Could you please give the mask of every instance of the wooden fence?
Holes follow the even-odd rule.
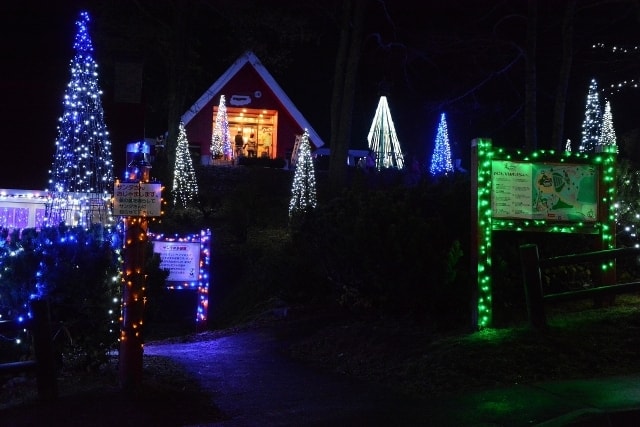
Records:
[[[39,400],[50,401],[57,398],[57,387],[49,307],[48,302],[44,300],[32,300],[31,305],[33,317],[25,322],[9,321],[0,321],[0,334],[15,333],[26,328],[31,334],[32,338],[34,359],[30,360],[5,363],[0,364],[0,374],[30,372],[35,372]]]
[[[546,315],[544,309],[544,301],[569,301],[595,297],[640,291],[640,282],[634,282],[602,286],[560,293],[544,294],[542,282],[541,268],[563,265],[569,265],[586,262],[601,261],[640,255],[640,248],[623,248],[568,255],[544,259],[539,258],[537,245],[532,244],[520,245],[521,265],[525,290],[527,307],[530,324],[534,329],[543,330],[547,328]]]

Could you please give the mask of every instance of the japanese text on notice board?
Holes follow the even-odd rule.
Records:
[[[169,281],[193,281],[198,279],[199,275],[200,251],[200,243],[196,242],[182,242],[160,241],[154,241],[153,245],[154,251],[160,255],[160,269],[169,270],[169,275],[166,280]]]
[[[114,185],[114,195],[113,214],[116,216],[135,216],[156,217],[161,215],[161,184],[157,183],[123,183],[119,182]]]

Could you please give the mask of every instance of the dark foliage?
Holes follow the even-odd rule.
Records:
[[[120,242],[118,234],[100,226],[90,228],[61,226],[40,229],[27,229],[7,235],[1,247],[5,255],[2,259],[4,273],[0,282],[0,313],[6,319],[15,319],[19,316],[28,316],[29,302],[33,296],[49,300],[52,323],[54,346],[60,357],[61,368],[66,370],[95,369],[107,362],[110,351],[114,350],[119,339],[120,290]],[[164,279],[169,273],[159,270],[160,258],[153,253],[149,243],[147,258],[147,290],[154,298],[164,290]],[[25,336],[25,345],[19,348],[7,349],[11,357],[30,358],[29,337]],[[23,354],[14,354],[18,350]]]
[[[468,233],[468,181],[458,176],[434,182],[424,180],[413,188],[402,185],[402,177],[385,171],[374,179],[374,183],[349,190],[320,206],[313,216],[293,230],[293,242],[294,252],[313,262],[307,268],[306,280],[318,281],[342,304],[354,310],[381,314],[428,319],[441,326],[450,327],[449,321],[460,325],[467,321],[470,293],[467,277]]]

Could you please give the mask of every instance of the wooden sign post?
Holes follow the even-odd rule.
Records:
[[[161,184],[149,184],[151,164],[146,159],[140,142],[140,148],[134,159],[128,166],[126,182],[116,182],[114,190],[114,215],[124,216],[124,231],[122,307],[120,342],[119,378],[121,387],[125,389],[137,388],[142,381],[143,363],[143,319],[144,315],[146,278],[145,264],[149,240],[148,233],[148,216],[160,216],[161,196]]]

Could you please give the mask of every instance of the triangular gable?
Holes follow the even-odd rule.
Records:
[[[315,131],[272,76],[262,64],[252,51],[247,51],[230,67],[224,72],[221,76],[189,109],[181,118],[185,126],[199,113],[201,109],[209,103],[220,91],[242,68],[245,64],[249,63],[281,102],[291,116],[302,129],[307,129],[311,141],[315,147],[322,147],[324,143],[320,137]]]

